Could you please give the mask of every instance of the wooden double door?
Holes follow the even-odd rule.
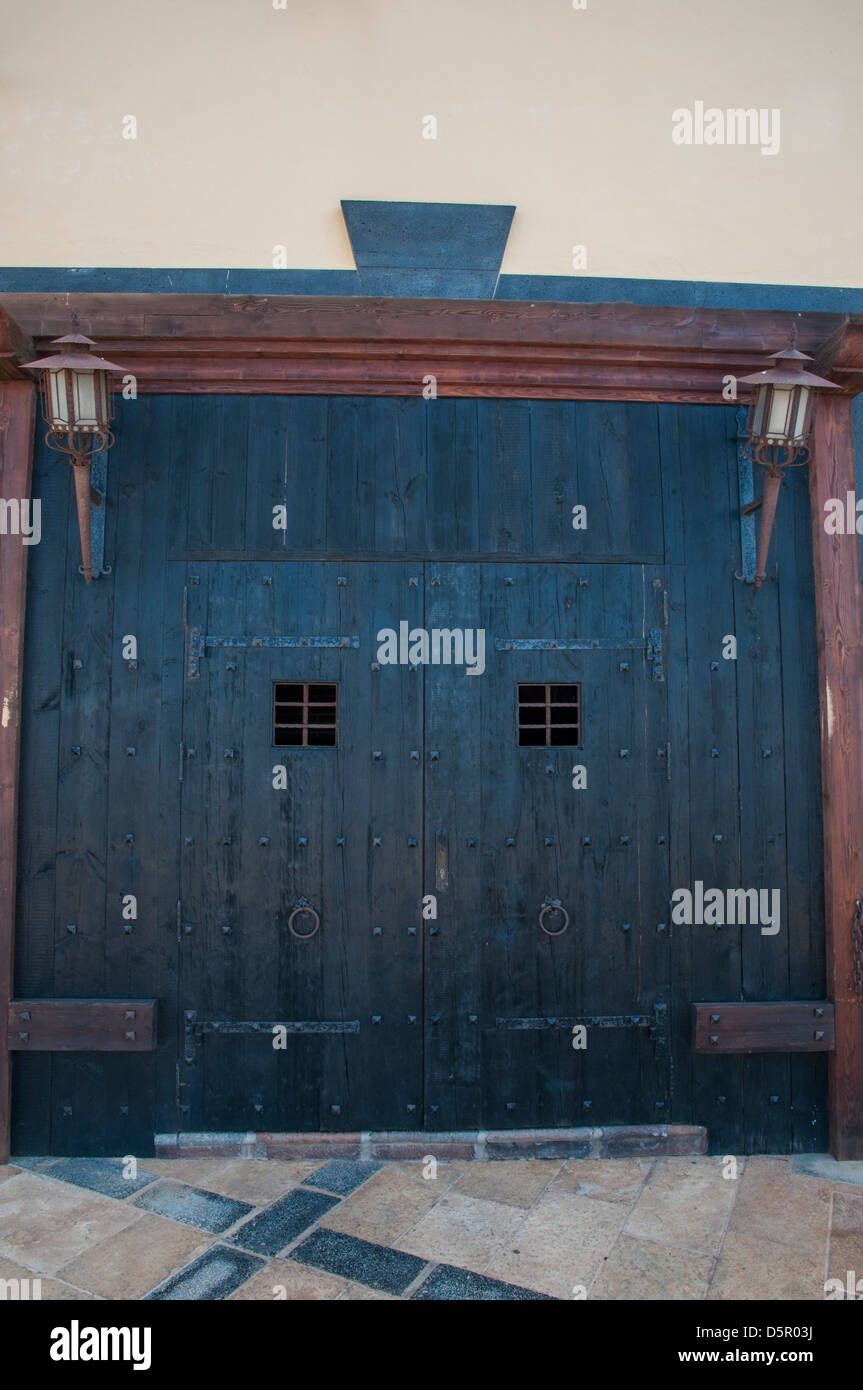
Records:
[[[673,752],[667,718],[665,583],[661,565],[512,563],[289,561],[198,564],[187,576],[184,610],[186,641],[180,770],[178,1129],[198,1131],[439,1130],[646,1122],[670,1117],[669,1002],[669,810]]]

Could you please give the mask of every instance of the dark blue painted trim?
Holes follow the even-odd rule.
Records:
[[[625,302],[639,305],[859,313],[863,311],[863,288],[610,278],[500,275],[495,298],[509,300],[575,302]],[[173,293],[356,296],[362,293],[356,270],[287,270],[118,268],[0,268],[0,294],[16,292]],[[433,272],[418,270],[414,274],[431,276]],[[441,297],[459,297],[441,293]]]
[[[513,205],[498,205],[356,200],[342,200],[341,205],[358,272],[367,269],[451,270],[499,272],[515,210]]]
[[[357,296],[360,292],[358,276],[354,270],[254,269],[116,268],[15,268],[0,268],[0,292],[81,293],[187,293],[257,295]]]

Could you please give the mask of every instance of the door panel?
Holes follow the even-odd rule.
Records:
[[[426,984],[427,1123],[431,1128],[556,1126],[583,1123],[645,1122],[667,1117],[670,1095],[662,1006],[668,1002],[668,763],[665,685],[654,638],[663,626],[662,570],[631,566],[574,566],[428,566],[426,626],[486,628],[486,674],[467,677],[464,667],[428,667],[426,677],[427,803],[426,863],[432,863],[444,829],[447,835],[447,883],[439,888],[439,920],[428,934]],[[517,686],[537,682],[581,685],[581,747],[520,747],[517,736]],[[569,926],[559,937],[548,936],[538,923],[541,907],[554,898],[569,912]],[[596,1018],[588,1028],[586,1050],[573,1049],[572,1020]],[[551,643],[596,641],[595,649],[560,650]],[[587,788],[572,788],[575,766],[586,768]],[[543,918],[554,931],[563,923],[559,912]],[[649,1027],[659,1019],[659,1047]]]
[[[374,671],[375,633],[401,616],[419,622],[423,589],[402,565],[295,564],[201,566],[188,585],[187,628],[198,633],[199,674],[185,682],[181,922],[181,996],[187,1017],[181,1077],[182,1129],[333,1130],[419,1126],[421,1114],[421,1049],[415,1041],[421,1009],[421,762],[409,753],[421,749],[419,678],[408,666]],[[338,746],[273,747],[273,683],[332,683],[338,686]],[[319,914],[320,926],[307,941],[290,932],[289,917],[303,899]],[[293,922],[297,932],[311,932],[315,919],[302,911]],[[284,1049],[273,1049],[273,1023],[287,1026]],[[273,768],[285,767],[285,788],[273,787]],[[330,638],[349,645],[314,646]]]

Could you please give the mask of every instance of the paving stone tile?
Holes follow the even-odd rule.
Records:
[[[851,1184],[863,1187],[863,1161],[838,1161],[828,1154],[799,1154],[791,1157],[789,1166],[793,1174],[818,1178],[833,1184],[837,1182]]]
[[[269,1262],[260,1272],[230,1296],[233,1301],[333,1301],[341,1297],[348,1287],[347,1281],[310,1266],[301,1266],[290,1261],[277,1259]]]
[[[9,1164],[7,1165],[0,1165],[0,1183],[22,1171],[22,1168]]]
[[[571,1300],[574,1285],[589,1287],[619,1232],[626,1215],[626,1208],[621,1205],[553,1190],[544,1195],[507,1242],[482,1271],[491,1277],[553,1295],[557,1299]]]
[[[831,1279],[839,1279],[846,1290],[850,1285],[854,1285],[859,1295],[863,1297],[863,1235],[856,1233],[848,1235],[831,1236],[827,1277]]]
[[[435,1178],[424,1178],[426,1166],[416,1161],[389,1164],[346,1198],[323,1219],[323,1227],[342,1231],[379,1244],[390,1246],[423,1216],[458,1179],[465,1170],[464,1163],[438,1163]]]
[[[566,1163],[554,1179],[552,1188],[583,1196],[598,1198],[603,1201],[631,1205],[643,1186],[653,1167],[654,1160],[642,1158],[609,1160],[573,1160]]]
[[[824,1296],[824,1247],[805,1250],[767,1240],[761,1235],[730,1229],[725,1238],[707,1296],[708,1301],[746,1300],[751,1301],[822,1300]]]
[[[478,1162],[467,1164],[455,1190],[461,1195],[503,1203],[510,1206],[525,1208],[531,1207],[549,1186],[563,1166],[562,1161],[548,1160],[523,1160]]]
[[[742,1178],[734,1180],[722,1178],[723,1167],[719,1159],[711,1157],[673,1157],[658,1159],[626,1223],[626,1233],[632,1237],[649,1239],[710,1254],[718,1252]]]
[[[455,1191],[441,1197],[434,1207],[396,1242],[396,1247],[429,1260],[439,1261],[480,1272],[511,1238],[525,1217],[525,1209],[508,1206],[500,1202],[463,1196]]]
[[[300,1263],[313,1265],[328,1272],[386,1292],[400,1294],[418,1277],[426,1262],[411,1255],[390,1249],[332,1230],[318,1229],[291,1252],[291,1258]]]
[[[311,1186],[342,1196],[348,1195],[384,1166],[383,1162],[368,1160],[344,1159],[334,1159],[325,1165],[317,1168],[304,1180],[304,1185]]]
[[[275,1256],[339,1202],[337,1198],[313,1191],[297,1188],[246,1222],[228,1238],[228,1243],[269,1256]]]
[[[192,1185],[206,1186],[204,1179],[216,1178],[222,1171],[231,1166],[233,1159],[207,1158],[147,1158],[145,1162],[147,1171],[157,1175]]]
[[[144,1296],[144,1301],[165,1301],[224,1300],[243,1283],[261,1270],[264,1261],[248,1253],[217,1244]]]
[[[177,1222],[216,1234],[220,1233],[254,1210],[251,1205],[207,1191],[168,1180],[161,1180],[157,1185],[146,1190],[133,1200],[132,1205],[148,1210]]]
[[[61,1159],[51,1167],[50,1174],[53,1179],[59,1180],[121,1200],[139,1191],[157,1180],[157,1174],[139,1167],[136,1177],[125,1178],[124,1173],[127,1166],[120,1160],[101,1158],[79,1158],[71,1157]]]
[[[339,1295],[339,1301],[399,1301],[397,1296],[380,1290],[371,1288],[354,1282],[348,1282],[344,1292]]]
[[[15,1262],[0,1257],[0,1280],[10,1280],[29,1281],[26,1285],[19,1286],[19,1294],[26,1288],[28,1301],[95,1301],[95,1295],[59,1279],[43,1276]],[[0,1301],[4,1301],[1,1292]]]
[[[320,1167],[319,1161],[311,1160],[293,1162],[259,1159],[238,1159],[226,1163],[218,1172],[200,1184],[207,1190],[246,1201],[258,1206],[265,1205],[288,1193],[313,1170]]]
[[[831,1191],[830,1184],[811,1177],[795,1175],[786,1158],[756,1156],[748,1158],[742,1177],[728,1186],[737,1187],[737,1198],[731,1216],[729,1229],[754,1237],[797,1247],[808,1252],[826,1251]]]
[[[858,1235],[863,1236],[863,1194],[858,1195],[847,1191],[834,1191],[833,1195],[830,1228],[832,1237]]]
[[[140,1213],[127,1203],[120,1203],[66,1183],[56,1182],[45,1173],[21,1172],[0,1185],[0,1254],[26,1265],[41,1274],[54,1275],[61,1266],[84,1250],[113,1235],[140,1219]]]
[[[714,1265],[713,1256],[672,1247],[622,1234],[602,1264],[598,1275],[588,1292],[590,1301],[685,1300],[700,1300],[705,1297]]]
[[[60,1278],[110,1300],[139,1299],[179,1267],[185,1265],[209,1246],[209,1241],[201,1232],[154,1214],[146,1214],[132,1225],[64,1264],[58,1272]]]
[[[548,1295],[513,1285],[449,1265],[439,1265],[411,1296],[411,1301],[454,1300],[487,1301],[555,1301]]]

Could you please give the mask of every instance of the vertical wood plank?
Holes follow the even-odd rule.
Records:
[[[863,889],[863,608],[857,535],[828,534],[825,528],[825,503],[832,498],[843,499],[856,489],[850,398],[823,398],[818,403],[815,422],[813,458],[809,469],[817,625],[821,729],[827,967],[827,988],[836,1008],[836,1049],[829,1066],[831,1151],[837,1159],[863,1159],[863,989],[859,983],[863,962],[854,950],[855,901]]]
[[[9,1161],[11,1090],[11,1059],[8,1049],[8,1001],[12,998],[16,879],[21,690],[27,559],[28,549],[19,538],[7,535],[0,540],[0,697],[3,706],[0,721],[0,1164]],[[32,472],[35,398],[34,387],[28,382],[1,382],[0,387],[0,481],[4,498],[29,498]]]

